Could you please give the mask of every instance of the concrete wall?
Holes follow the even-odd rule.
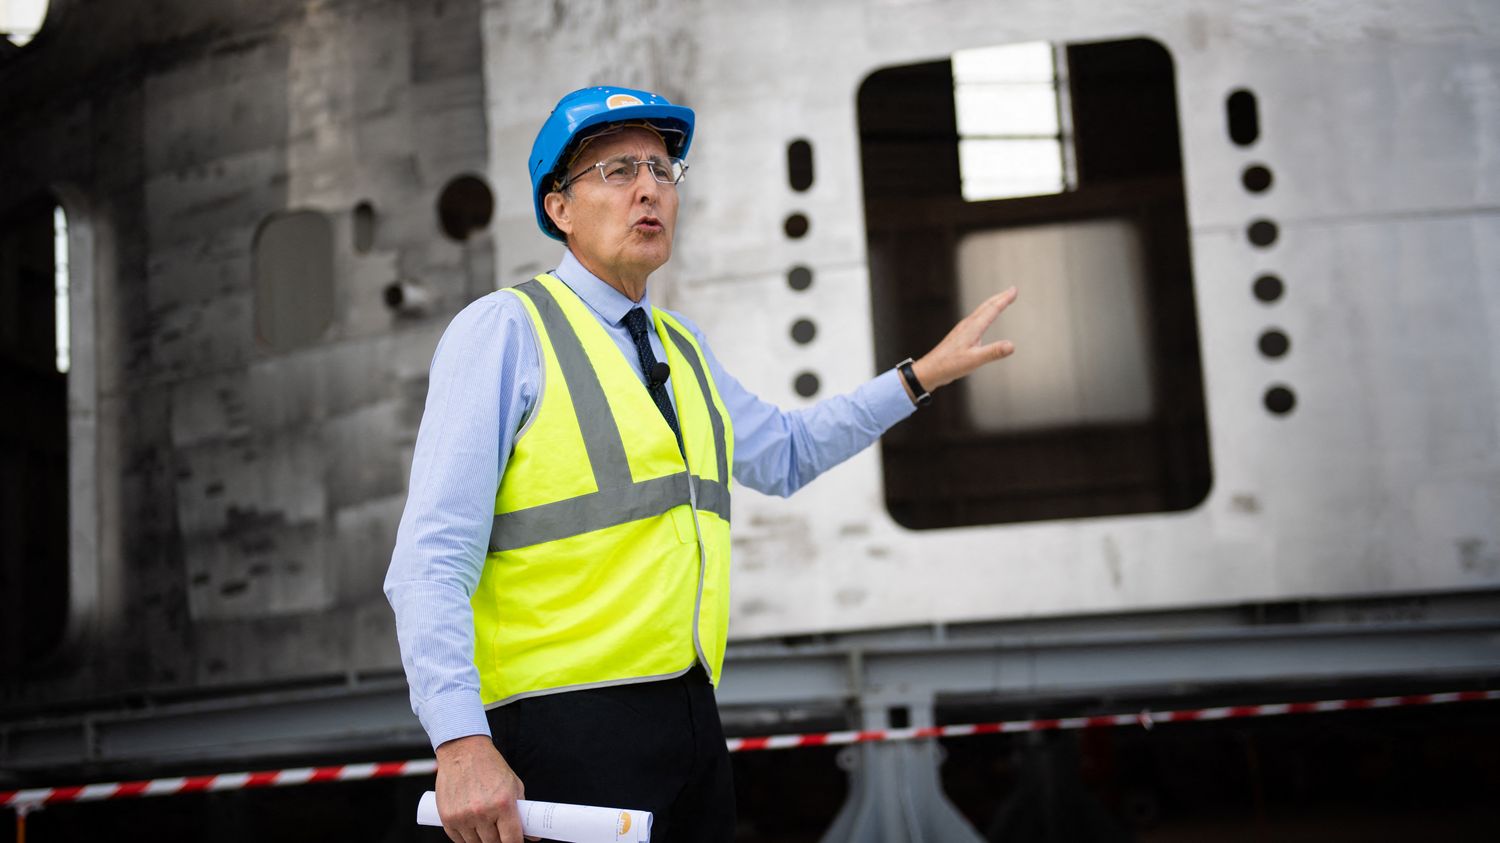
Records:
[[[82,635],[51,671],[3,689],[11,703],[316,676],[398,666],[392,618],[380,588],[400,513],[431,352],[448,317],[492,286],[494,245],[485,233],[454,243],[439,231],[436,198],[448,179],[487,169],[479,8],[474,2],[75,3],[57,1],[39,38],[7,59],[0,75],[0,206],[48,189],[65,194],[73,230],[95,244],[91,276],[74,274],[74,302],[93,298],[98,329],[75,343],[74,381],[97,378],[97,393],[75,401],[74,415],[97,418],[97,438],[75,442],[75,456],[97,446],[96,459],[74,465],[74,509],[97,507],[95,547],[75,536],[76,579],[97,591],[96,605],[80,607]],[[319,339],[292,351],[275,351],[256,338],[252,249],[257,229],[270,215],[293,209],[321,210],[333,228],[335,319]],[[433,297],[427,316],[399,317],[381,301],[384,287],[399,278],[419,282]],[[352,208],[363,200],[375,209],[374,245],[360,254],[351,243]]]

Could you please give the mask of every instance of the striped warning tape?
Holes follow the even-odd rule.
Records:
[[[731,752],[935,738],[1055,730],[1070,730],[1138,725],[1148,729],[1157,723],[1205,721],[1266,716],[1426,705],[1500,699],[1500,691],[1464,691],[1430,694],[1288,703],[1235,706],[1112,715],[1049,719],[1040,719],[911,728],[780,735],[728,739]]]
[[[1137,725],[1150,729],[1156,723],[1190,722],[1309,713],[1403,707],[1492,700],[1500,700],[1500,690],[1490,690],[1192,709],[1099,716],[1024,720],[928,727],[778,735],[727,739],[728,751],[735,752],[1038,731],[1087,729]],[[407,761],[358,764],[156,779],[152,780],[0,791],[0,807],[11,807],[23,813],[45,805],[137,797],[210,792],[432,774],[437,770],[434,758]]]
[[[0,806],[38,806],[69,802],[93,801],[148,796],[156,796],[290,786],[321,782],[357,781],[369,779],[432,774],[436,772],[436,759],[420,759],[400,762],[368,763],[183,777],[8,791],[0,791]]]

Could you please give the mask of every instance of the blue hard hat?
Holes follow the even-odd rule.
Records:
[[[561,241],[565,239],[546,214],[542,200],[553,188],[555,170],[568,163],[564,156],[577,141],[590,135],[600,127],[612,124],[632,122],[646,123],[660,132],[671,156],[685,159],[691,142],[694,125],[694,112],[688,107],[673,104],[663,96],[646,91],[612,86],[598,86],[578,90],[568,94],[559,101],[539,131],[528,159],[534,206],[538,225],[548,237]]]

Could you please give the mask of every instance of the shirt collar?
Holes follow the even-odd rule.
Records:
[[[652,318],[652,309],[648,290],[639,302],[634,302],[622,293],[592,273],[577,260],[570,250],[566,250],[561,261],[553,274],[571,289],[608,325],[619,325],[629,310],[639,306],[644,309],[648,319]]]

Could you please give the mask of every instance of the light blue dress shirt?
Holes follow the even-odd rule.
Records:
[[[431,365],[426,403],[415,447],[407,500],[384,589],[395,613],[398,638],[413,707],[434,746],[459,737],[490,734],[473,661],[473,619],[470,598],[481,576],[492,526],[496,492],[517,434],[535,409],[542,383],[537,336],[524,307],[514,295],[500,290],[473,302],[455,317],[440,340]],[[788,496],[823,472],[860,451],[915,410],[894,370],[881,374],[849,394],[831,397],[803,410],[784,411],[752,394],[724,371],[697,325],[669,310],[697,338],[731,420],[735,439],[733,475],[740,484],[767,494]],[[649,291],[638,304],[592,274],[568,251],[554,274],[582,298],[644,381],[624,317],[633,306],[650,310]],[[667,359],[654,331],[649,339],[658,360]]]

